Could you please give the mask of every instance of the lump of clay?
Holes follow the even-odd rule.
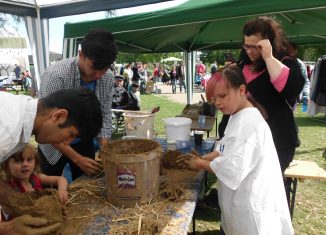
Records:
[[[60,203],[56,189],[43,189],[45,190],[32,191],[34,192],[17,194],[17,196],[10,198],[8,202],[10,206],[4,208],[5,212],[13,216],[13,217],[17,217],[23,215],[28,214],[32,216],[39,217],[47,219],[48,224],[60,223],[64,223],[64,206]]]

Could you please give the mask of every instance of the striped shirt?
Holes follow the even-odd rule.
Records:
[[[49,67],[44,73],[41,78],[39,97],[40,98],[44,97],[58,90],[64,89],[77,88],[81,87],[80,80],[80,72],[78,64],[79,60],[77,56],[73,58],[69,58],[58,62]],[[96,85],[95,92],[101,104],[102,113],[103,117],[103,126],[100,133],[99,137],[104,138],[110,139],[112,130],[111,121],[111,109],[113,92],[114,78],[112,71],[108,70],[102,77],[102,78],[96,81]],[[39,146],[43,153],[46,158],[51,165],[54,165],[58,162],[62,155],[63,154],[51,145],[47,144],[40,144]]]

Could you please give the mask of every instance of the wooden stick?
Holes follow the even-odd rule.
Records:
[[[140,215],[138,223],[138,235],[140,235],[141,228],[142,216],[143,215]]]

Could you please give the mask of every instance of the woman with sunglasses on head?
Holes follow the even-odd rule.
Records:
[[[292,108],[296,102],[296,98],[302,90],[304,85],[304,80],[297,62],[287,55],[287,42],[285,38],[280,24],[271,18],[264,16],[251,20],[244,25],[243,30],[243,38],[244,42],[240,56],[240,60],[239,64],[242,69],[247,85],[248,90],[252,97],[264,107],[268,116],[266,121],[269,124],[277,151],[282,173],[283,173],[293,159],[295,152],[295,148],[299,146],[298,130],[294,118]],[[287,197],[289,202],[290,179],[284,180]]]

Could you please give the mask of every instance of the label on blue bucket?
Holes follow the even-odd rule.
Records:
[[[119,189],[120,188],[129,189],[137,187],[136,186],[136,176],[135,171],[131,170],[122,169],[118,169],[116,170],[117,176],[117,180]]]
[[[180,140],[176,140],[176,148],[177,150],[182,149],[190,148],[191,147],[191,143],[190,141]]]

